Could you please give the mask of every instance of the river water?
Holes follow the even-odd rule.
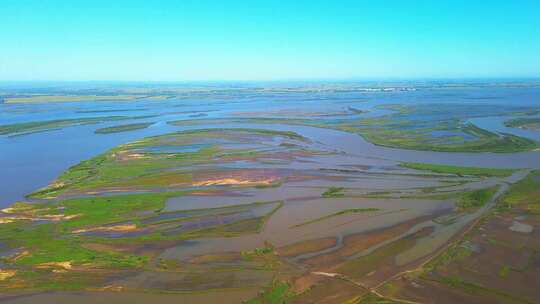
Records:
[[[146,100],[122,102],[87,102],[32,104],[0,104],[0,125],[19,122],[118,115],[127,116],[151,116],[147,118],[68,127],[62,129],[14,137],[0,136],[0,208],[23,199],[25,195],[46,185],[67,168],[117,145],[144,137],[182,130],[188,128],[171,126],[166,122],[181,119],[237,117],[238,112],[284,111],[329,112],[343,110],[350,107],[371,112],[359,116],[371,117],[383,114],[387,111],[375,109],[377,105],[392,104],[431,104],[436,103],[505,106],[540,106],[540,88],[467,88],[463,89],[444,89],[401,92],[370,92],[298,94],[282,95],[278,97],[263,95],[236,96],[229,98],[184,99],[159,101]],[[298,126],[245,124],[221,125],[196,126],[198,127],[255,127],[294,131],[337,150],[360,156],[365,159],[437,163],[457,165],[514,168],[540,168],[540,151],[508,154],[486,153],[448,153],[394,149],[373,145],[357,135],[334,130]],[[489,130],[511,133],[539,140],[540,136],[537,132],[503,127],[504,117],[471,118],[473,123]],[[111,134],[94,134],[97,128],[142,121],[156,122],[147,129]]]

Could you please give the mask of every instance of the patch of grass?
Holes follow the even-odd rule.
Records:
[[[141,123],[127,124],[114,126],[110,127],[102,128],[95,130],[95,133],[100,134],[106,134],[124,132],[135,130],[143,129],[147,128],[153,124],[152,122],[149,122],[145,123]]]
[[[107,116],[103,117],[95,117],[81,118],[69,119],[55,120],[41,121],[18,123],[4,125],[0,125],[0,135],[20,135],[62,128],[70,126],[91,124],[95,124],[104,122],[126,120],[131,119],[146,118],[146,116],[133,117],[125,116]]]
[[[517,119],[512,119],[504,122],[504,125],[508,127],[525,127],[525,128],[531,125],[540,124],[540,118],[515,118]]]
[[[256,248],[250,251],[246,251],[242,252],[242,256],[247,259],[251,259],[254,257],[261,256],[274,253],[274,247],[269,244],[265,244],[265,246]]]
[[[470,167],[456,166],[435,164],[421,163],[416,163],[406,162],[400,164],[400,166],[411,169],[429,171],[437,173],[454,174],[459,176],[468,175],[482,176],[489,177],[503,177],[511,175],[516,170],[512,169],[486,168],[474,167]]]
[[[484,206],[493,196],[498,190],[498,186],[486,188],[467,192],[463,193],[459,198],[456,205],[460,210],[466,210],[479,208]]]
[[[36,266],[43,263],[60,262],[71,262],[74,266],[89,264],[95,267],[124,268],[140,267],[147,261],[146,257],[127,254],[121,254],[109,252],[100,252],[83,248],[84,241],[79,238],[66,238],[63,232],[57,225],[53,224],[29,225],[25,223],[14,223],[0,226],[0,238],[13,247],[22,247],[30,253],[14,261],[14,265],[25,266]]]
[[[506,278],[508,275],[511,269],[510,268],[508,265],[506,265],[502,267],[499,271],[499,276],[502,278]]]
[[[152,193],[148,194],[125,195],[106,197],[95,197],[72,199],[46,204],[37,205],[33,213],[39,215],[60,215],[67,216],[67,219],[35,225],[28,221],[18,221],[8,224],[0,225],[0,238],[11,247],[21,247],[31,253],[15,261],[17,265],[35,266],[42,263],[59,262],[70,262],[80,265],[89,263],[105,267],[140,267],[147,261],[147,257],[109,252],[94,251],[83,247],[87,238],[70,233],[76,228],[89,227],[127,221],[139,218],[141,212],[156,212],[163,208],[166,198],[180,194],[178,193]],[[16,206],[18,211],[28,212],[33,210],[21,203]]]
[[[335,198],[344,197],[345,194],[343,193],[344,189],[343,187],[329,187],[328,190],[322,193],[322,197],[329,198]]]
[[[274,249],[273,245],[266,241],[265,242],[263,247],[256,248],[250,251],[243,251],[241,254],[242,258],[247,261],[255,261],[262,265],[262,269],[269,270],[274,270],[278,269],[281,264],[281,262]]]
[[[84,246],[89,243],[108,245],[125,245],[158,244],[156,242],[191,239],[205,237],[225,237],[258,232],[271,214],[283,204],[272,202],[277,205],[264,216],[221,224],[217,221],[215,226],[202,229],[171,234],[165,234],[168,228],[159,228],[160,220],[156,221],[157,229],[151,230],[151,233],[134,236],[109,238],[105,236],[72,233],[75,229],[97,227],[129,222],[137,224],[138,228],[155,228],[150,225],[143,226],[142,221],[160,216],[167,198],[180,195],[184,192],[170,192],[121,195],[106,197],[91,197],[63,200],[57,202],[33,204],[19,203],[13,206],[15,212],[30,216],[63,216],[63,219],[36,224],[28,220],[20,220],[0,225],[0,237],[2,244],[11,248],[21,248],[27,253],[17,258],[3,258],[1,262],[21,270],[28,270],[28,273],[36,276],[20,277],[29,286],[48,289],[47,285],[32,280],[51,279],[53,269],[61,269],[68,281],[68,274],[89,271],[87,280],[94,282],[100,273],[92,273],[92,268],[110,271],[135,270],[145,266],[149,260],[147,256],[135,254],[131,250],[117,251],[96,249]],[[241,213],[266,203],[254,203],[249,206],[242,205],[208,209],[185,210],[186,216],[178,218],[180,226],[182,221],[212,218],[216,214],[230,215],[236,212]],[[246,253],[247,257],[261,263],[266,270],[275,269],[279,263],[271,245],[267,244],[265,246]],[[86,286],[61,281],[56,289],[73,288],[78,289]],[[170,261],[160,261],[156,267],[163,269],[170,269],[179,266]],[[69,263],[74,269],[62,270],[61,266],[42,266],[51,263]]]
[[[167,199],[171,197],[183,195],[181,192],[168,192],[164,193],[154,193],[134,194],[99,197],[90,197],[65,200],[59,202],[53,205],[62,209],[64,215],[79,215],[70,220],[60,222],[59,225],[64,230],[88,226],[101,225],[140,218],[140,213],[147,212],[157,212],[163,208]]]
[[[246,304],[283,304],[287,303],[289,299],[293,298],[293,293],[290,291],[291,287],[289,283],[275,280],[277,281],[273,281],[271,286],[267,288],[254,299],[244,302]]]
[[[465,241],[454,245],[453,245],[441,254],[431,261],[424,267],[424,271],[427,273],[438,267],[442,267],[446,266],[455,261],[459,261],[468,257],[473,253]]]
[[[508,192],[504,195],[502,201],[506,207],[524,209],[535,214],[540,214],[540,171],[536,170],[531,172],[528,176],[510,187]]]

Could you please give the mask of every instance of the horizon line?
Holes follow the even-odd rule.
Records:
[[[540,81],[540,76],[463,76],[461,77],[375,77],[321,78],[290,78],[268,79],[190,79],[168,80],[139,80],[117,79],[91,79],[87,80],[77,79],[72,80],[62,79],[33,79],[29,80],[11,79],[0,79],[0,83],[172,83],[222,83],[245,82],[249,83],[266,82],[361,82],[380,81],[384,82],[401,81],[459,81],[463,80],[470,81]]]

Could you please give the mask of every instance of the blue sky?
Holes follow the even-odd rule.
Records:
[[[195,0],[127,1],[1,0],[0,8],[0,80],[140,80],[163,81],[190,80],[262,80],[295,79],[402,78],[517,77],[540,77],[540,2],[523,0],[489,1],[434,0],[330,1],[259,1]]]

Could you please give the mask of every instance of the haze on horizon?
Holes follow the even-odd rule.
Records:
[[[250,1],[159,1],[75,1],[5,0],[0,3],[0,40],[2,44],[0,55],[0,80],[53,80],[62,81],[113,80],[141,81],[228,80],[343,79],[358,78],[387,78],[540,77],[540,3],[528,0],[471,2],[467,1],[339,1]]]

